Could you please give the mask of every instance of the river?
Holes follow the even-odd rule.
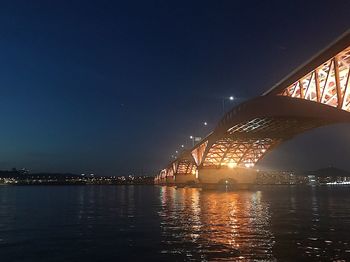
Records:
[[[192,188],[175,189],[171,187],[149,186],[0,186],[0,261],[155,261],[310,261],[350,260],[350,186],[264,186],[253,190],[231,191],[209,191]]]

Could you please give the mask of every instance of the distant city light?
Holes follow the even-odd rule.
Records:
[[[328,185],[349,185],[350,183],[350,181],[343,181],[341,182],[331,182],[325,183]]]
[[[181,147],[184,148],[184,145],[182,143]]]
[[[190,139],[193,139],[193,136],[191,134]]]
[[[231,96],[230,95],[229,100],[233,101],[231,100],[234,100],[234,98],[235,97]]]
[[[202,123],[206,126],[209,124],[206,122]]]

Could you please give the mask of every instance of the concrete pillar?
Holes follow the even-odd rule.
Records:
[[[166,178],[161,178],[160,180],[159,178],[158,185],[166,185]]]
[[[195,174],[190,174],[184,175],[185,174],[181,175],[176,175],[175,178],[175,184],[178,185],[188,185],[198,183],[198,179],[197,179]]]
[[[166,178],[166,185],[167,185],[171,186],[175,184],[175,176],[169,176],[167,177]]]
[[[255,169],[238,167],[234,168],[222,167],[217,168],[200,168],[198,172],[198,179],[201,184],[238,184],[242,185],[246,184],[251,185],[256,183],[257,172]]]

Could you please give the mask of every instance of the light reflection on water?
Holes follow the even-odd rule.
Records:
[[[161,226],[163,235],[167,240],[162,253],[186,254],[189,259],[221,260],[232,261],[233,258],[242,260],[251,259],[255,259],[274,260],[272,249],[274,244],[274,238],[270,228],[270,222],[271,218],[268,204],[261,199],[261,191],[252,192],[248,191],[231,192],[201,191],[196,188],[189,188],[177,189],[169,187],[162,187],[160,192],[162,204],[162,208],[159,214],[162,219]]]
[[[161,230],[163,239],[162,252],[177,257],[182,260],[185,255],[187,261],[195,260],[212,261],[277,261],[303,261],[307,260],[320,261],[343,261],[350,260],[350,187],[321,187],[267,186],[253,191],[222,192],[218,191],[203,191],[199,189],[189,188],[178,189],[167,187],[160,187],[161,210],[158,214],[161,218]]]

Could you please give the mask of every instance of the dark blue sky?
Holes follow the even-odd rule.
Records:
[[[259,95],[347,29],[350,24],[350,1],[252,1],[27,1],[2,1],[0,5],[0,169],[18,168],[25,167],[33,171],[68,172],[90,172],[121,175],[133,173],[153,172],[163,167],[181,144],[189,144],[188,135],[202,135],[214,128],[222,114],[221,97],[233,95],[240,101]],[[261,166],[284,168],[296,167],[307,169],[331,164],[350,169],[350,125],[338,125],[317,130],[286,143],[266,157]],[[206,131],[202,125],[202,121],[208,121],[209,125]]]

